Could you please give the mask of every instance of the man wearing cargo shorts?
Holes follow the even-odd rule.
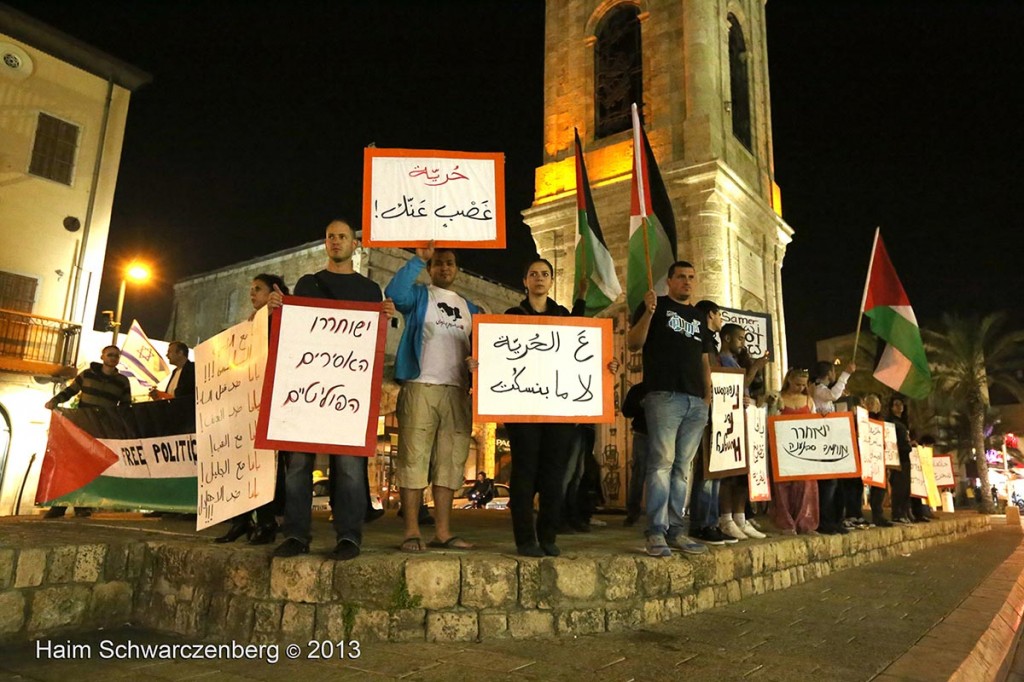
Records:
[[[386,288],[386,296],[394,300],[396,309],[404,315],[405,326],[396,356],[395,377],[402,385],[397,406],[399,437],[397,471],[406,532],[400,549],[407,552],[419,552],[426,548],[421,538],[416,510],[421,507],[424,489],[431,483],[436,515],[435,537],[426,546],[468,550],[473,546],[450,531],[450,514],[454,492],[464,484],[464,469],[469,450],[472,425],[467,360],[471,353],[470,338],[472,315],[479,310],[476,306],[450,289],[458,273],[456,255],[452,250],[436,249],[431,241],[426,249],[416,249],[416,256],[398,271]],[[415,283],[424,267],[432,280],[429,285]]]

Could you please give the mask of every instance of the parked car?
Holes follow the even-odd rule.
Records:
[[[508,484],[494,483],[494,498],[486,504],[484,508],[489,509],[505,510],[508,506],[509,500],[509,489]],[[471,496],[474,484],[470,482],[455,492],[453,503],[453,509],[471,509],[476,508],[475,503]],[[427,499],[425,503],[428,508],[434,508],[434,502],[432,497]]]

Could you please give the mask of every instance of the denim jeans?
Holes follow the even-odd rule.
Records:
[[[674,536],[687,533],[688,529],[683,513],[687,500],[688,481],[694,456],[699,446],[708,417],[708,407],[700,397],[682,393],[656,391],[649,393],[643,401],[648,431],[649,446],[646,487],[647,499],[648,535]]]
[[[702,478],[698,486],[695,481],[690,507],[690,517],[691,525],[696,528],[710,528],[718,525],[719,519],[719,495],[721,479],[712,479]],[[703,463],[697,463],[697,467],[703,467]]]
[[[334,519],[333,523],[338,541],[349,540],[357,545],[361,544],[363,523],[367,505],[366,490],[367,461],[364,457],[344,455],[332,455],[331,506]],[[313,484],[312,475],[315,458],[314,453],[290,452],[288,459],[285,486],[285,516],[282,530],[285,537],[297,539],[307,544],[311,541],[312,494]]]
[[[642,501],[647,472],[647,458],[648,448],[647,435],[633,431],[633,438],[631,472],[627,493],[626,509],[628,515],[637,518],[643,513]]]

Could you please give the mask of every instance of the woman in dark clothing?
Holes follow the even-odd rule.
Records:
[[[893,525],[891,521],[885,519],[883,506],[886,490],[884,487],[877,487],[873,485],[869,487],[869,504],[872,515],[872,522],[875,526],[882,527],[889,527]],[[875,394],[869,394],[864,400],[863,407],[868,410],[870,419],[883,420],[881,413],[882,405],[880,397]]]
[[[506,428],[509,435],[511,460],[510,489],[510,508],[517,551],[521,556],[558,556],[561,552],[555,543],[560,520],[564,492],[563,485],[576,426],[570,423],[507,423]],[[523,281],[528,296],[517,306],[506,311],[508,315],[538,315],[562,317],[569,316],[570,312],[547,296],[553,283],[553,266],[546,259],[536,259],[527,265]],[[574,313],[578,314],[582,312],[584,302],[580,299],[574,307]],[[539,495],[538,513],[534,519],[534,495]]]
[[[910,438],[906,410],[904,400],[901,395],[895,394],[890,399],[888,414],[888,421],[895,425],[900,465],[898,470],[894,469],[890,471],[890,485],[892,493],[892,513],[893,521],[897,523],[908,523],[912,521],[910,509],[910,454],[913,448],[913,444]]]
[[[283,511],[284,489],[284,458],[279,456],[274,500],[257,508],[254,512],[248,512],[234,517],[227,532],[213,541],[217,543],[225,543],[232,542],[243,535],[249,536],[249,544],[256,545],[269,544],[275,541],[278,527],[274,516]],[[275,288],[283,295],[288,295],[289,289],[281,276],[269,274],[258,274],[252,281],[250,288],[250,300],[254,309],[250,319],[262,308],[268,305]],[[275,308],[271,305],[269,312],[273,315]]]

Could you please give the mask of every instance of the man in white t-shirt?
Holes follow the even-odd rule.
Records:
[[[416,552],[424,550],[416,512],[421,506],[425,487],[432,485],[436,519],[435,537],[427,545],[452,549],[467,549],[473,546],[450,531],[450,513],[454,493],[464,484],[464,469],[469,450],[472,426],[467,359],[471,354],[470,335],[476,306],[451,289],[458,273],[456,254],[448,249],[435,249],[431,241],[426,249],[416,249],[416,255],[396,273],[384,292],[406,320],[396,357],[395,377],[402,385],[397,407],[399,434],[397,472],[405,525],[403,551]],[[429,285],[415,283],[424,267],[432,280]]]

